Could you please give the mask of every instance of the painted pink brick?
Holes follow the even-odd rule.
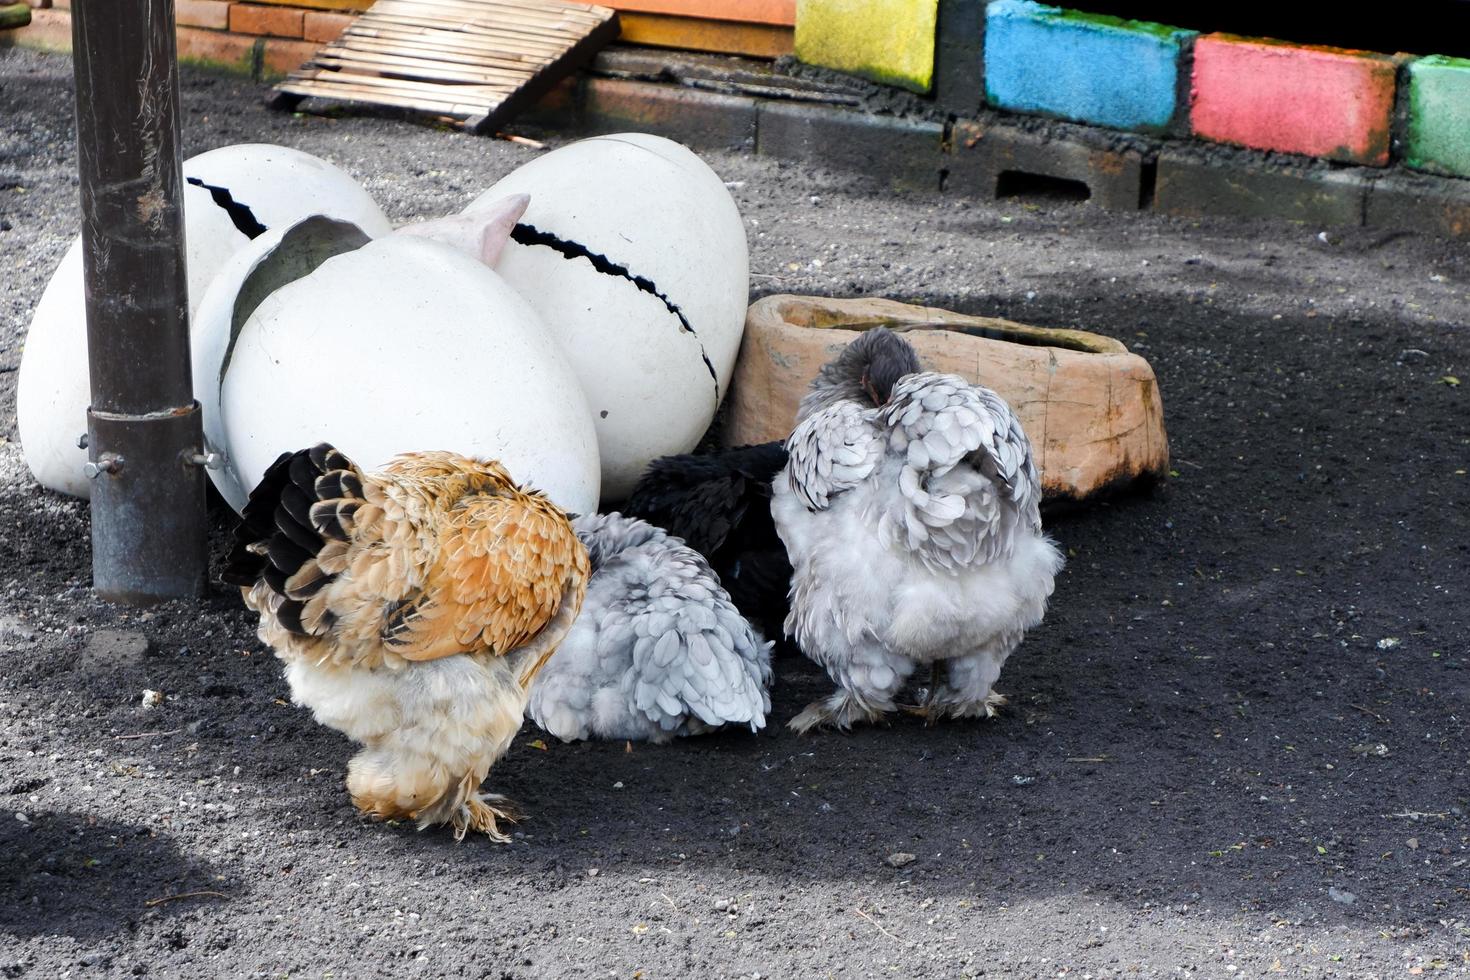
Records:
[[[1383,167],[1389,163],[1390,120],[1394,98],[1396,62],[1389,56],[1335,49],[1295,46],[1279,42],[1241,39],[1222,34],[1198,38],[1194,51],[1191,127],[1198,136],[1221,142]]]

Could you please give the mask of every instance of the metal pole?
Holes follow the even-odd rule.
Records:
[[[94,479],[92,498],[93,584],[102,597],[128,603],[200,595],[207,570],[201,416],[192,396],[182,215],[179,98],[173,0],[74,0],[72,14],[91,402],[88,414],[88,475]]]

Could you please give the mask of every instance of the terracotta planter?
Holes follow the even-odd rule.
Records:
[[[759,300],[748,309],[745,332],[727,404],[725,438],[733,446],[786,438],[801,397],[817,371],[862,329],[882,325],[905,333],[926,369],[956,374],[993,389],[1011,404],[1032,442],[1046,497],[1077,500],[1167,472],[1169,455],[1158,385],[1151,366],[1117,340],[1083,331],[1034,327],[1000,319],[971,316],[879,299],[839,299],[778,295]]]

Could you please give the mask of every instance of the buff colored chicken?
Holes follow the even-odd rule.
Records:
[[[224,580],[240,586],[247,605],[260,614],[259,634],[283,662],[294,702],[310,708],[317,721],[364,745],[348,766],[347,787],[358,810],[381,819],[414,819],[420,827],[451,823],[459,840],[471,829],[507,843],[500,821],[516,821],[519,809],[502,795],[479,793],[480,785],[520,728],[532,680],[563,639],[580,610],[590,572],[587,554],[564,513],[538,493],[518,487],[501,465],[440,451],[399,455],[379,473],[365,474],[335,448],[325,444],[280,457],[251,495]]]

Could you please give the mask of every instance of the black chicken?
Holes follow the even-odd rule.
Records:
[[[792,569],[770,515],[771,483],[787,462],[787,451],[781,441],[708,453],[665,456],[651,463],[620,510],[626,515],[641,518],[680,538],[707,559],[741,613],[757,625],[770,638],[780,637],[787,608]]]

